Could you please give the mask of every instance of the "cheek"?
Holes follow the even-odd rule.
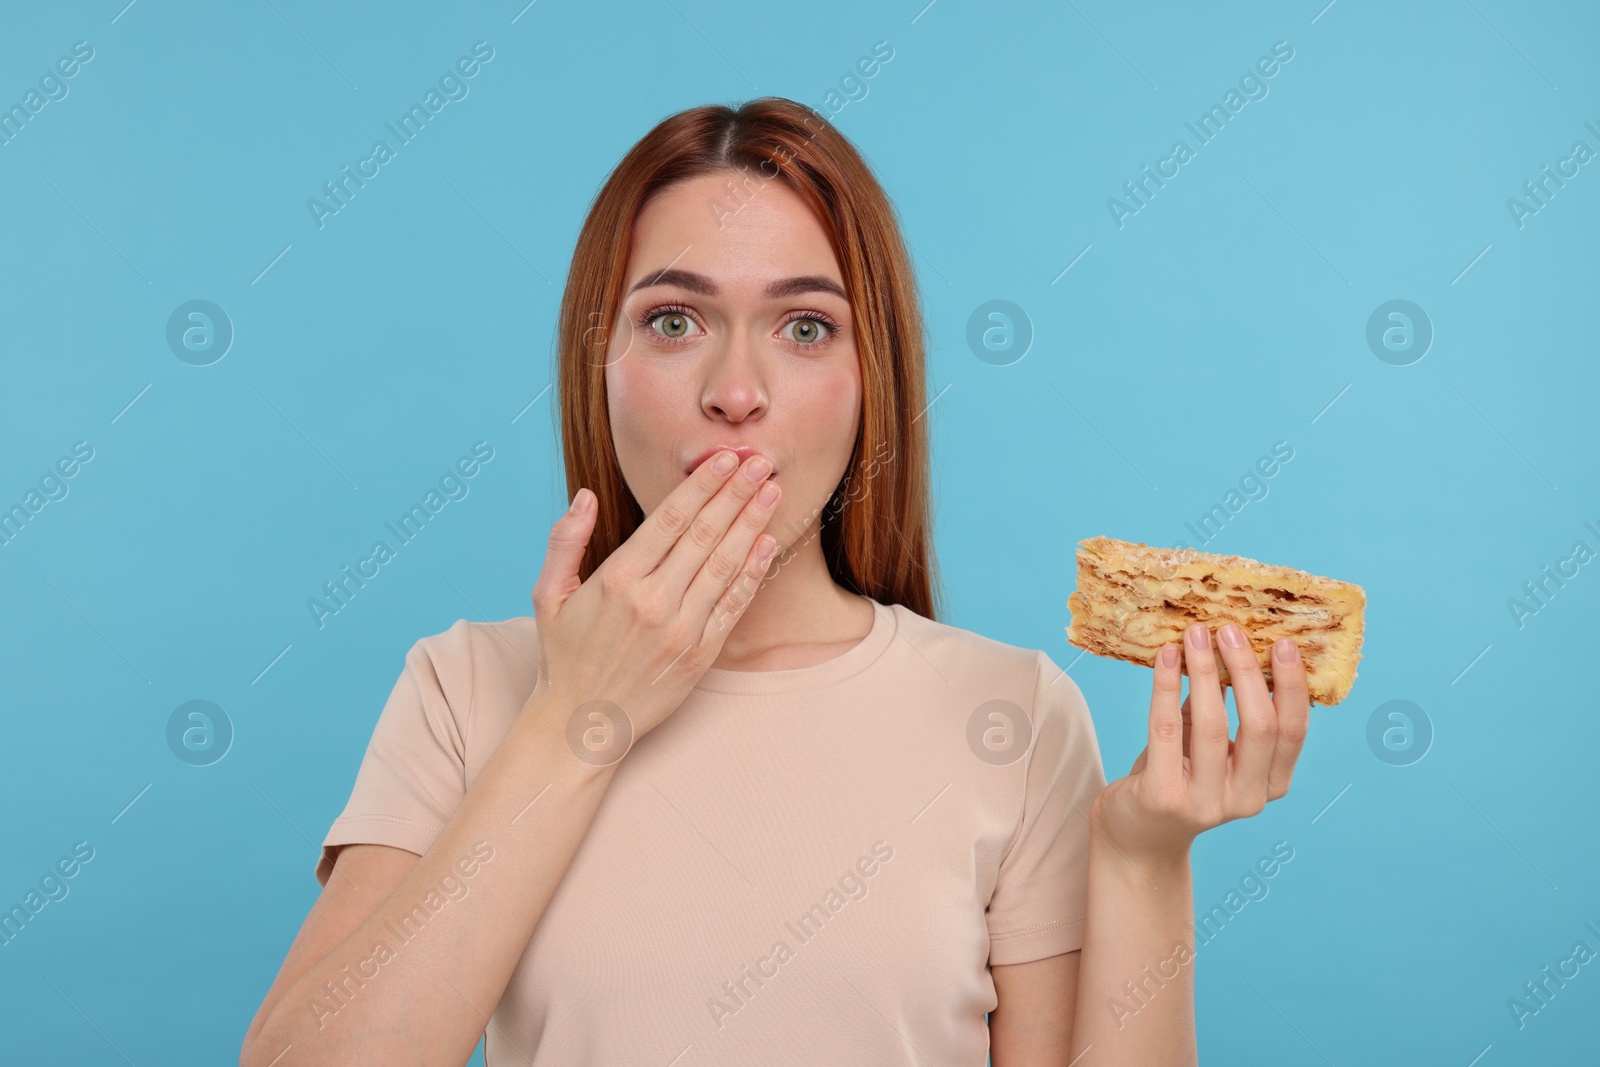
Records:
[[[816,423],[829,426],[836,431],[844,431],[853,428],[858,420],[861,404],[861,387],[858,373],[846,373],[842,372],[821,382],[814,395],[815,408],[811,414]]]
[[[813,465],[807,488],[818,495],[817,506],[821,505],[847,471],[860,422],[861,386],[858,372],[852,368],[813,381],[807,395],[801,422],[807,427],[801,440],[809,439]]]
[[[624,383],[619,380],[620,376],[615,374],[609,367],[604,375],[607,412],[618,451],[622,448],[622,440],[626,424],[623,416],[626,406],[627,389]]]
[[[652,375],[652,367],[630,354],[605,368],[606,404],[611,426],[612,441],[625,483],[647,513],[682,479],[671,459],[685,428],[682,413],[673,402],[674,382]]]
[[[637,460],[644,452],[650,433],[651,413],[645,400],[651,393],[647,384],[626,369],[624,361],[608,367],[605,374],[607,406],[614,446],[625,477],[632,475],[637,476]]]

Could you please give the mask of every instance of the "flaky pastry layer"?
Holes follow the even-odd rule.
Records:
[[[1185,628],[1197,620],[1208,625],[1222,683],[1229,684],[1228,673],[1216,644],[1215,631],[1227,620],[1241,626],[1270,685],[1272,643],[1285,635],[1295,640],[1305,664],[1311,701],[1325,705],[1337,704],[1347,696],[1357,674],[1364,622],[1365,594],[1361,586],[1239,556],[1156,547],[1099,536],[1079,542],[1077,557],[1077,588],[1069,597],[1068,642],[1091,653],[1152,667],[1162,644],[1182,641]]]

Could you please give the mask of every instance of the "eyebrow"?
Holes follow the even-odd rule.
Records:
[[[630,288],[628,293],[654,286],[676,286],[704,296],[717,296],[720,290],[716,283],[706,275],[681,269],[669,268],[648,274]],[[768,298],[777,299],[812,292],[824,292],[833,294],[848,302],[848,296],[839,284],[824,276],[810,275],[777,280],[766,286],[765,294]]]

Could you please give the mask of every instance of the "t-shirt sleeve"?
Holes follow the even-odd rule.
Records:
[[[457,809],[465,794],[465,736],[470,708],[472,666],[469,623],[460,619],[445,632],[420,639],[407,651],[404,667],[379,716],[359,768],[349,800],[324,839],[314,874],[321,886],[327,883],[340,845],[359,843],[384,844],[423,855]]]
[[[1092,801],[1106,782],[1095,731],[1086,701],[1075,682],[1044,653],[1039,651],[1032,721],[1034,736],[1027,758],[1021,826],[1001,863],[987,912],[991,965],[1027,962],[1079,949],[1083,946],[1090,830],[1088,815]]]

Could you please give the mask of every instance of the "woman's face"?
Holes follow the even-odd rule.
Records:
[[[777,539],[779,549],[812,539],[805,531],[826,505],[849,463],[859,423],[862,383],[851,314],[839,267],[824,230],[797,195],[777,180],[742,187],[743,206],[726,185],[733,172],[720,172],[678,182],[655,195],[640,214],[628,265],[621,314],[610,335],[605,376],[614,444],[627,485],[646,515],[715,447],[749,445],[770,459],[783,495],[765,531]]]

